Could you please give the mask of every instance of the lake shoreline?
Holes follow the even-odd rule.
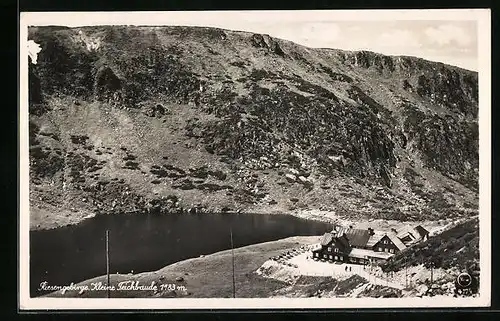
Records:
[[[64,227],[77,225],[89,219],[103,215],[137,215],[139,211],[134,212],[98,214],[87,211],[74,211],[60,210],[49,213],[45,210],[31,208],[30,211],[30,231],[36,231],[51,230]],[[290,215],[302,219],[332,224],[339,221],[343,221],[343,218],[338,216],[332,211],[318,211],[314,210],[302,211],[283,211],[247,210],[249,211],[227,212],[216,211],[204,213],[195,213],[202,215],[229,215],[248,214],[271,215]],[[151,215],[170,215],[174,214],[189,215],[192,213],[187,212],[179,213],[175,212],[154,214],[145,212],[144,214]]]
[[[389,220],[360,217],[354,218],[340,215],[333,211],[327,211],[311,209],[309,210],[276,211],[255,210],[232,212],[222,212],[218,211],[203,213],[195,213],[201,215],[231,215],[246,214],[269,215],[288,215],[304,220],[330,224],[351,225],[355,227],[362,228],[369,225],[373,228],[386,229],[397,228],[403,225],[418,225],[427,226],[431,228],[438,228],[449,224],[457,219],[450,219],[438,221],[425,220],[419,221],[405,221]],[[89,219],[103,215],[135,215],[141,212],[134,212],[107,214],[97,214],[85,211],[83,212],[78,212],[74,215],[66,215],[67,219],[61,222],[61,221],[51,219],[46,221],[44,225],[34,223],[30,216],[30,232],[42,231],[47,230],[52,230],[64,227],[75,226],[84,222]],[[188,211],[184,213],[159,213],[161,214],[143,213],[147,215],[191,215]],[[58,212],[57,216],[61,216],[65,212]]]

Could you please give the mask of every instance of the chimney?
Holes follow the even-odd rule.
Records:
[[[370,226],[368,229],[370,235],[374,235],[374,231]]]
[[[397,230],[395,228],[391,228],[391,231],[395,234],[397,234]]]
[[[349,229],[352,229],[354,227],[351,225],[349,225]]]

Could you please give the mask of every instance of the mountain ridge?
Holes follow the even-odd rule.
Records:
[[[407,219],[432,218],[467,215],[477,210],[478,136],[478,92],[476,72],[418,58],[394,57],[365,51],[351,52],[334,49],[309,48],[265,35],[203,27],[107,27],[59,28],[44,27],[29,28],[30,38],[43,46],[36,65],[30,64],[30,98],[31,198],[35,208],[45,208],[34,220],[34,228],[53,225],[90,212],[104,213],[148,209],[155,211],[249,211],[282,212],[309,209],[329,210],[345,215]],[[50,206],[72,203],[75,210],[65,214],[68,218],[52,218]],[[119,194],[122,208],[108,204]],[[69,185],[69,192],[50,193]]]

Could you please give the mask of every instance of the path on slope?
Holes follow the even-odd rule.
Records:
[[[320,276],[347,277],[356,274],[364,278],[374,285],[380,285],[402,290],[405,286],[402,284],[380,276],[374,269],[370,271],[370,267],[357,264],[350,264],[346,263],[340,264],[330,263],[312,260],[309,253],[307,252],[296,255],[287,261],[296,267],[293,268],[284,266],[284,267],[295,270],[297,274],[305,275]]]

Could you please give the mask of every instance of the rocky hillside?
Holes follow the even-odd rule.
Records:
[[[457,225],[441,233],[431,237],[425,242],[420,243],[401,252],[394,256],[381,267],[386,271],[399,271],[405,268],[422,264],[427,268],[439,268],[448,269],[452,267],[457,267],[472,274],[479,272],[479,218],[473,218]]]
[[[459,288],[456,284],[456,278],[460,273],[465,272],[472,276],[472,283],[470,286],[471,294],[477,293],[479,289],[480,274],[479,249],[479,219],[476,217],[459,223],[451,228],[431,237],[425,242],[419,243],[397,254],[380,266],[385,273],[397,272],[402,280],[404,274],[410,275],[409,279],[413,282],[414,289],[422,295],[428,294],[429,290],[434,294],[452,294],[453,290]],[[430,269],[434,272],[433,285],[430,284],[429,279]],[[420,274],[427,275],[427,278],[423,278],[416,274]],[[413,273],[417,271],[421,273]]]
[[[77,222],[87,215],[123,212],[222,211],[281,212],[314,209],[329,211],[337,215],[407,220],[436,219],[473,215],[478,208],[478,73],[413,57],[393,57],[365,51],[353,52],[330,49],[313,49],[264,35],[200,27],[31,27],[28,38],[42,46],[36,64],[29,65],[30,107],[30,192],[32,228],[46,228]]]

